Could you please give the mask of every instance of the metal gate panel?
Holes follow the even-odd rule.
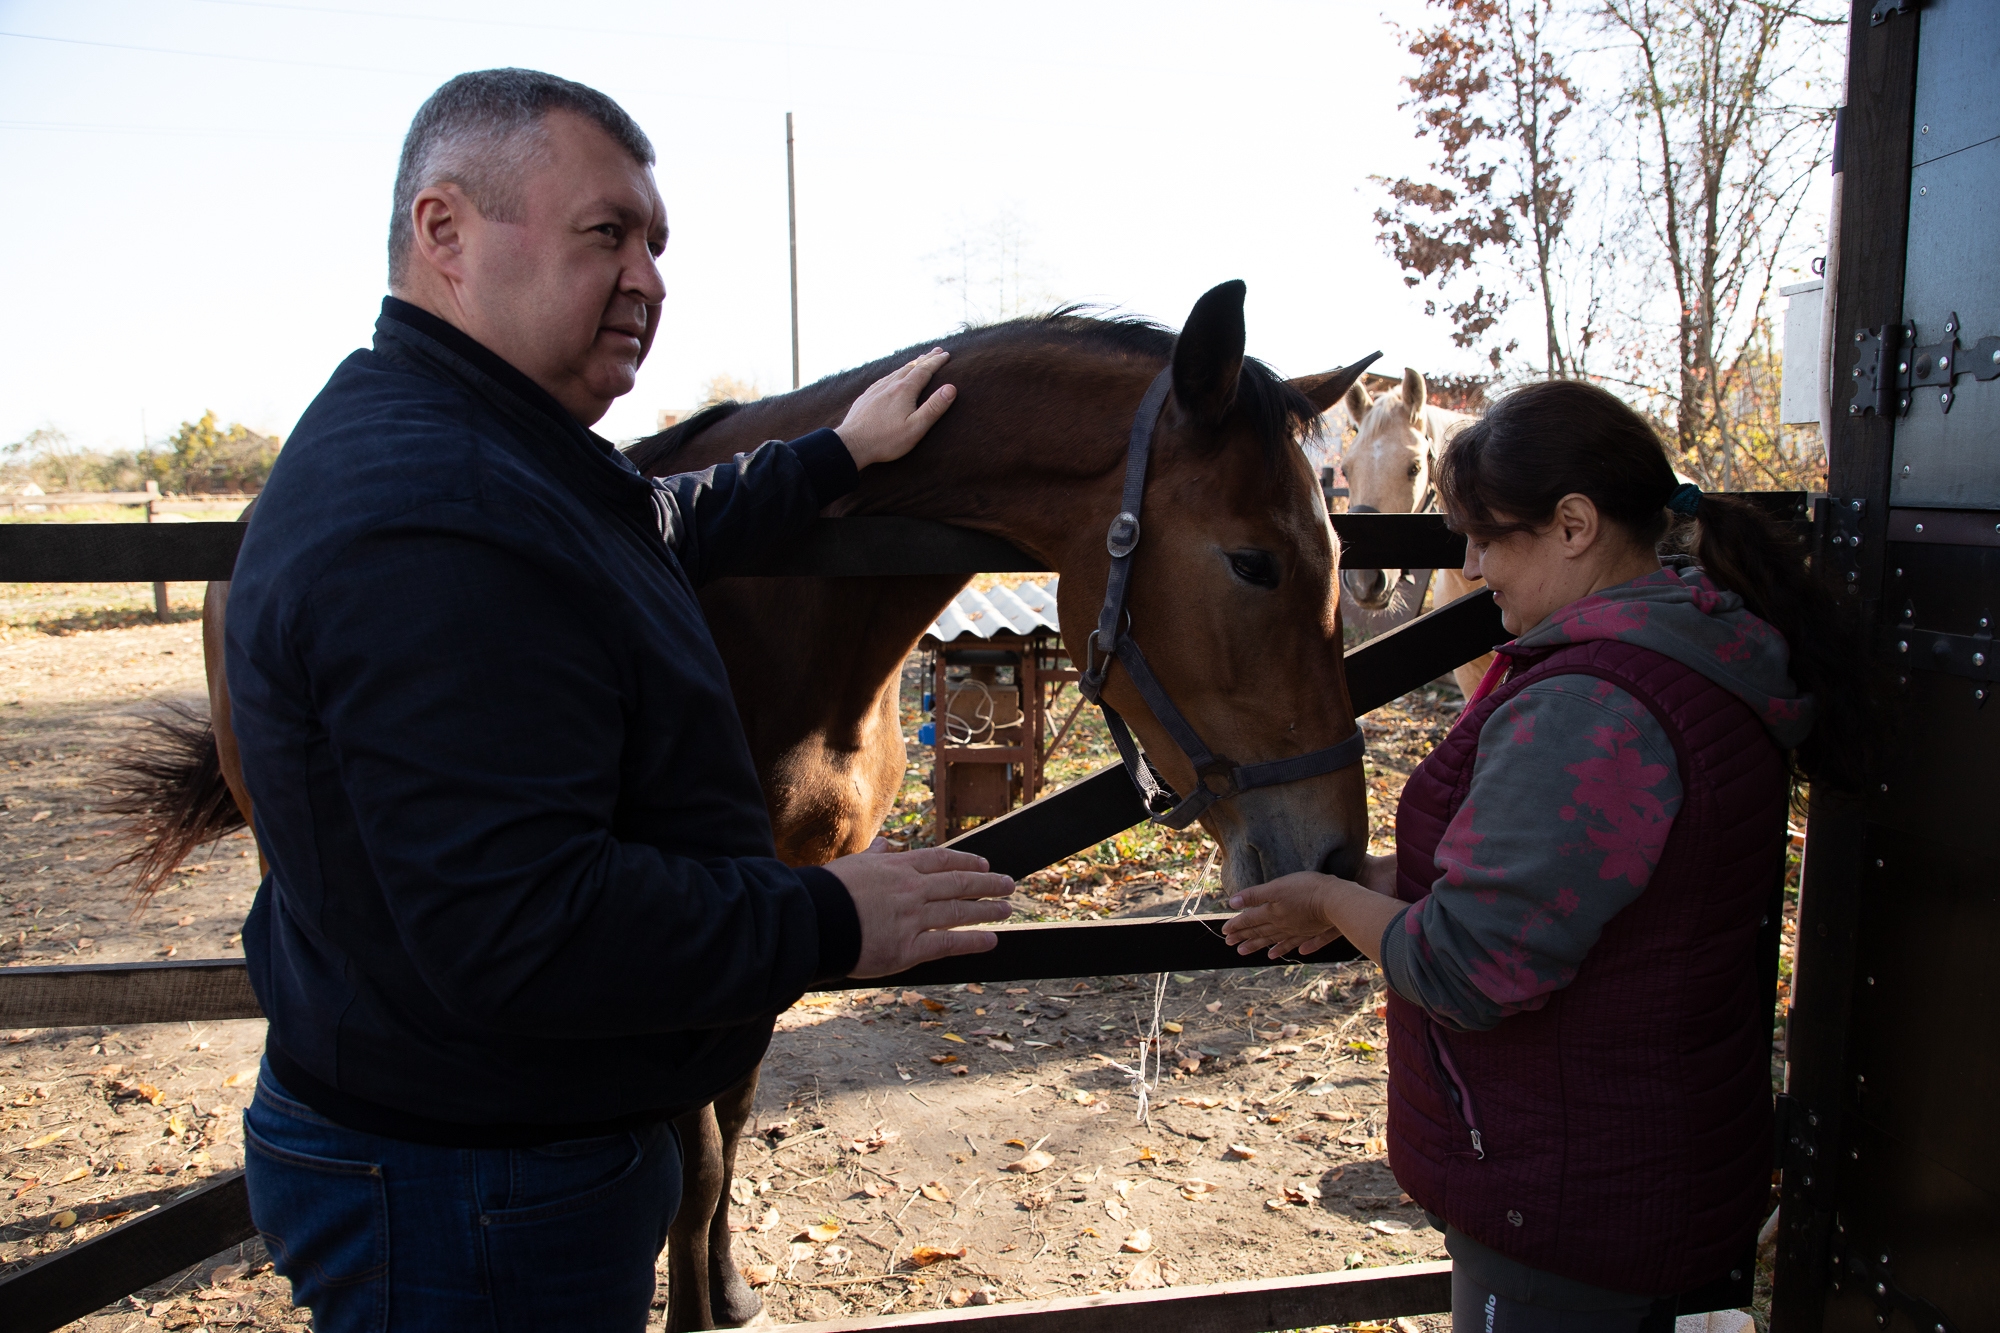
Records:
[[[2000,70],[2000,26],[1992,22],[1992,0],[1944,0],[1921,9],[1903,316],[1915,326],[1898,364],[1918,367],[1914,351],[1958,338],[1969,357],[1980,340],[2000,336],[2000,155],[2000,100],[1991,95],[1996,72]],[[1977,381],[1971,371],[1993,369],[1966,365],[1956,379],[1907,388],[1909,407],[1895,425],[1892,503],[1939,508],[2000,506],[2000,380]],[[1990,362],[2000,357],[2000,344],[1990,344],[1976,354]]]

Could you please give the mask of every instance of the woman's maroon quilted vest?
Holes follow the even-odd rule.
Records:
[[[1398,897],[1416,902],[1431,890],[1436,846],[1468,792],[1480,729],[1494,710],[1534,680],[1567,673],[1601,677],[1628,691],[1657,717],[1674,746],[1685,795],[1652,879],[1640,897],[1611,921],[1569,985],[1539,1010],[1512,1015],[1487,1032],[1450,1032],[1392,992],[1389,999],[1389,1140],[1391,1169],[1415,1201],[1479,1241],[1527,1265],[1598,1286],[1652,1296],[1677,1293],[1723,1275],[1748,1254],[1769,1198],[1771,1157],[1770,998],[1759,985],[1755,943],[1782,870],[1787,788],[1785,758],[1749,706],[1693,669],[1644,647],[1602,639],[1513,657],[1510,678],[1475,704],[1409,779],[1397,810]]]

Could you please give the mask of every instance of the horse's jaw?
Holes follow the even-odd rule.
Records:
[[[1327,873],[1352,880],[1359,871],[1367,837],[1365,789],[1359,765],[1311,780],[1249,791],[1211,808],[1201,821],[1223,850],[1220,872],[1222,896],[1299,871]]]

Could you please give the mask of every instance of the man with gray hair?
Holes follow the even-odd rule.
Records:
[[[837,428],[766,446],[704,473],[650,482],[589,428],[633,382],[659,324],[666,222],[645,134],[601,92],[534,71],[493,70],[452,79],[419,110],[403,149],[390,234],[390,283],[371,349],[350,355],[302,417],[261,498],[230,587],[226,661],[233,724],[268,871],[244,928],[245,955],[270,1027],[259,1087],[244,1122],[252,1216],[319,1329],[642,1329],[653,1297],[655,1264],[679,1198],[681,1162],[670,1121],[740,1082],[764,1053],[774,1017],[816,981],[895,972],[931,958],[993,947],[992,932],[951,929],[1004,918],[1011,882],[963,852],[863,853],[814,869],[781,864],[728,681],[694,593],[741,552],[782,540],[856,484],[859,469],[908,453],[954,398],[948,384],[918,402],[945,354],[930,353],[868,388]]]

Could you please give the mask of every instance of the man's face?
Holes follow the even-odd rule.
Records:
[[[459,245],[446,248],[439,271],[448,277],[453,311],[438,311],[542,386],[586,426],[601,418],[614,399],[630,391],[655,334],[665,290],[655,262],[667,240],[666,214],[652,173],[595,124],[571,112],[555,111],[544,119],[545,144],[519,183],[518,221],[498,223],[477,213],[454,188]]]

